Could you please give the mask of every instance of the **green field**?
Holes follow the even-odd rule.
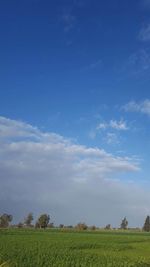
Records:
[[[150,266],[150,234],[146,233],[141,233],[109,231],[93,231],[89,232],[87,231],[79,232],[75,231],[43,230],[8,229],[10,230],[0,230],[0,264],[7,262],[7,264],[2,266],[31,267],[96,267],[100,266],[119,267],[132,267],[130,266],[139,267]]]

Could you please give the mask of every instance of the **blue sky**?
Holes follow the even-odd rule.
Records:
[[[146,190],[150,187],[149,178],[149,167],[150,147],[149,134],[150,112],[150,18],[150,0],[131,1],[65,0],[50,1],[46,0],[2,0],[0,4],[0,126],[0,140],[3,147],[1,154],[1,183],[4,194],[0,207],[2,212],[13,211],[17,219],[23,217],[22,206],[27,213],[30,207],[37,213],[43,210],[53,214],[54,222],[75,223],[81,220],[96,224],[110,223],[109,215],[105,212],[107,205],[102,206],[103,218],[101,222],[95,211],[92,221],[87,213],[82,216],[83,209],[86,210],[87,204],[80,209],[75,200],[78,195],[80,200],[85,197],[88,203],[95,193],[99,202],[106,203],[107,196],[102,194],[102,189],[96,193],[97,188],[110,188],[111,202],[116,196],[116,202],[124,203],[118,208],[117,204],[113,205],[115,216],[111,214],[112,224],[116,225],[122,216],[128,215],[131,225],[135,225],[135,220],[141,225],[143,219],[150,211],[150,198],[145,200]],[[62,176],[62,199],[56,203],[55,197],[44,199],[37,210],[37,197],[28,201],[26,197],[16,200],[16,196],[23,188],[24,183],[27,184],[26,177],[37,176],[36,168],[30,169],[29,157],[37,150],[36,145],[40,146],[39,156],[35,161],[33,166],[42,161],[47,166],[45,151],[46,147],[50,148],[49,160],[51,164],[62,165],[58,153],[58,147],[63,145],[64,153],[62,157],[64,165],[60,174],[55,172],[55,167],[52,172],[54,176],[58,177]],[[45,176],[46,183],[42,193],[46,195],[47,188],[51,188],[53,195],[60,193],[57,184],[51,178],[51,172],[48,168],[46,174],[41,167],[37,183],[41,183]],[[67,192],[72,192],[72,196],[65,191],[66,180],[65,175],[77,184],[73,182],[68,187]],[[9,167],[9,172],[13,174],[13,183],[17,191],[9,192],[12,185],[8,172]],[[73,214],[67,215],[71,208],[68,202],[78,210],[76,216]],[[72,157],[72,170],[67,166],[67,157]],[[14,166],[14,158],[18,164],[24,164],[27,168],[19,170],[20,165]],[[106,163],[106,157],[115,162],[115,167]],[[17,179],[20,172],[24,178],[22,182]],[[107,153],[102,158],[96,150]],[[9,205],[10,202],[15,203],[16,211]],[[33,195],[26,187],[26,195]],[[15,159],[12,155],[12,149],[15,149]],[[75,176],[80,177],[82,181],[76,180]],[[35,195],[40,191],[36,186]],[[126,198],[131,200],[125,205]],[[93,185],[90,179],[93,177]],[[50,199],[52,204],[48,206]],[[29,145],[30,149],[25,151]],[[52,134],[56,134],[55,139]],[[137,207],[134,203],[138,202]]]

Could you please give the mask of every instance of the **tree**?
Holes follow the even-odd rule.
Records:
[[[40,228],[40,226],[38,222],[39,221],[36,221],[35,226],[35,228]]]
[[[34,218],[33,217],[33,213],[29,213],[25,219],[24,222],[25,225],[29,227],[30,225],[31,227],[31,222],[32,222]]]
[[[17,225],[18,228],[23,228],[23,223],[21,222],[20,221]]]
[[[76,229],[81,230],[85,230],[89,227],[84,223],[78,223],[75,227]]]
[[[90,228],[90,230],[96,230],[96,226],[94,225],[93,224]]]
[[[48,224],[47,227],[50,228],[54,228],[54,223],[52,222]]]
[[[7,227],[8,227],[10,222],[12,221],[13,217],[13,216],[9,214],[5,214],[5,213],[1,215],[0,218],[0,227],[6,228]]]
[[[126,218],[125,216],[121,223],[121,229],[125,229],[123,230],[127,229],[128,223],[127,219]]]
[[[37,222],[36,223],[36,227],[43,228],[45,229],[45,227],[46,229],[50,220],[50,216],[47,214],[41,214],[43,215],[39,215],[41,216],[39,217]]]
[[[143,230],[149,232],[150,230],[150,216],[147,216],[145,220],[144,227],[143,225]]]
[[[110,230],[111,228],[111,224],[107,224],[105,228],[106,230]]]

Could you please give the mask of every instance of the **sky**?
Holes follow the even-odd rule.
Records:
[[[40,213],[50,213],[51,221],[55,224],[74,225],[81,222],[102,227],[109,223],[114,227],[118,227],[123,217],[127,217],[130,227],[142,227],[146,216],[150,214],[150,166],[149,162],[150,154],[150,141],[149,136],[150,112],[150,0],[114,1],[107,0],[0,0],[0,7],[0,214],[7,213],[13,214],[14,223],[22,221],[28,212],[33,212],[35,220]]]

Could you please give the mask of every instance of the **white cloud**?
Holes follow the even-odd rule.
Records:
[[[102,149],[89,147],[73,143],[72,141],[53,133],[44,133],[31,125],[2,117],[0,117],[0,146],[0,208],[1,212],[9,212],[14,214],[19,220],[25,216],[27,212],[32,211],[38,214],[41,212],[49,212],[56,223],[74,224],[81,220],[85,221],[89,224],[103,225],[110,222],[114,224],[119,224],[121,217],[125,215],[130,217],[131,222],[134,223],[134,216],[139,216],[139,221],[148,209],[150,203],[150,199],[145,192],[134,184],[128,184],[128,181],[121,183],[122,174],[136,172],[139,170],[138,162],[132,158],[114,156]]]
[[[118,120],[120,121],[114,120],[110,120],[110,122],[107,122],[99,123],[97,127],[97,131],[98,130],[104,129],[103,130],[110,128],[117,130],[128,130],[128,128],[126,122],[123,120]]]
[[[97,127],[97,130],[101,129],[105,129],[104,130],[108,128],[109,127],[109,123],[108,125],[105,121],[104,123],[99,123]]]
[[[37,136],[37,133],[38,131],[36,127],[32,127],[31,125],[23,123],[24,122],[9,119],[4,117],[0,117],[0,137],[12,137],[31,136]]]
[[[128,112],[139,112],[147,115],[150,116],[150,100],[148,99],[145,100],[141,102],[131,101],[125,105],[123,107],[124,110]]]
[[[139,39],[142,41],[150,41],[150,24],[146,25],[148,26],[143,27],[140,31],[139,35]]]
[[[112,129],[121,130],[128,130],[128,128],[125,121],[121,120],[120,121],[112,120],[110,122],[110,127],[114,128]]]

